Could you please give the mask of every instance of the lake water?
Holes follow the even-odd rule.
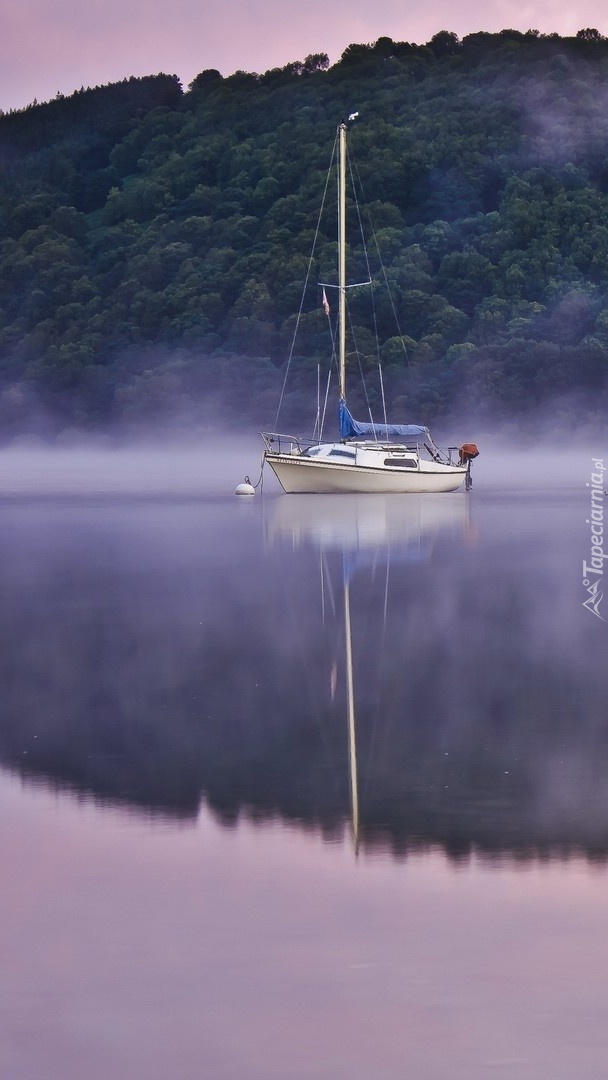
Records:
[[[283,496],[268,482],[263,496],[241,501],[231,493],[250,459],[233,476],[209,479],[197,454],[104,460],[66,452],[63,458],[2,454],[0,490],[0,852],[0,1074],[4,1080],[168,1080],[488,1080],[592,1080],[608,1072],[608,679],[606,623],[583,605],[582,562],[589,557],[589,454],[573,457],[565,483],[554,485],[555,454],[534,464],[499,459],[496,472],[480,458],[473,493],[419,497]]]

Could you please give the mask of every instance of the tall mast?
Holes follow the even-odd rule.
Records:
[[[345,399],[346,324],[346,139],[347,125],[343,121],[338,127],[339,143],[338,190],[338,276],[339,310],[338,328],[339,332],[339,396],[341,400]]]

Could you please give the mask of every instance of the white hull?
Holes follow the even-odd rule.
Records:
[[[267,452],[266,459],[286,493],[294,494],[353,493],[375,493],[396,494],[449,492],[457,490],[465,480],[467,470],[466,466],[447,465],[440,463],[421,461],[419,470],[405,470],[401,468],[379,467],[339,463],[297,455]]]

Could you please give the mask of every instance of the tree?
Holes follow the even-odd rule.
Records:
[[[189,85],[188,89],[191,91],[214,89],[222,79],[221,73],[216,69],[206,69],[195,77]]]
[[[305,57],[302,67],[302,74],[309,75],[319,71],[326,71],[330,62],[327,53],[314,53]]]
[[[457,35],[453,32],[442,30],[435,34],[427,44],[437,58],[454,54],[460,49],[460,41]]]
[[[595,28],[586,28],[578,31],[576,35],[577,39],[585,41],[590,41],[597,42],[606,40],[602,34]]]

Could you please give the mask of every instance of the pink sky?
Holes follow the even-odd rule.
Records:
[[[423,43],[441,29],[453,30],[460,36],[479,30],[497,31],[506,27],[570,34],[589,25],[608,35],[608,14],[599,0],[557,5],[549,0],[488,0],[483,5],[475,0],[462,0],[456,5],[446,0],[430,0],[422,5],[406,0],[348,0],[295,2],[291,0],[228,0],[213,4],[199,0],[175,0],[170,4],[156,0],[108,0],[92,5],[75,0],[23,0],[21,4],[4,2],[3,24],[0,39],[0,109],[7,110],[54,97],[58,91],[68,94],[79,88],[162,71],[179,76],[185,86],[204,68],[216,67],[226,76],[238,69],[261,72],[315,52],[327,52],[333,63],[350,42],[371,42],[382,36]]]

